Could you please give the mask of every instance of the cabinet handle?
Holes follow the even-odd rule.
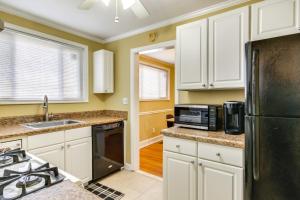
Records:
[[[221,157],[221,153],[216,153],[216,156]]]
[[[210,86],[213,87],[215,85],[212,83],[210,83]]]
[[[202,84],[202,87],[206,87],[206,84]]]
[[[176,145],[176,148],[180,148],[180,145]]]

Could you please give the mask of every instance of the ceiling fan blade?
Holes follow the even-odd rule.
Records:
[[[141,19],[151,16],[150,15],[149,13],[144,6],[140,1],[141,0],[136,0],[136,2],[132,7],[131,5],[131,9],[136,16]]]
[[[90,9],[98,0],[85,0],[79,5],[79,9],[86,10]]]

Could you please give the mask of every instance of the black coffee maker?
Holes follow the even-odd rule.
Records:
[[[229,101],[224,103],[224,129],[226,134],[240,134],[244,133],[244,121],[245,109],[244,102],[233,101]]]

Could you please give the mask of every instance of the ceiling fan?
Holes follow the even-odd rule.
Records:
[[[150,16],[149,12],[148,12],[144,6],[140,1],[141,0],[115,0],[116,2],[116,8],[115,12],[116,12],[115,18],[115,22],[117,23],[119,22],[118,11],[118,5],[119,1],[121,1],[123,9],[125,10],[130,8],[135,15],[140,19],[142,19]],[[101,0],[85,0],[79,5],[79,9],[86,10],[87,10],[94,6],[94,4]],[[107,6],[109,6],[111,0],[102,0],[103,3]]]

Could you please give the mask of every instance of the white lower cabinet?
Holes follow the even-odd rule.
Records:
[[[92,150],[91,145],[92,147],[92,142],[91,137],[87,137],[89,138],[85,138],[73,141],[67,142],[66,145],[65,170],[75,176],[82,180],[83,182],[87,182],[92,179]]]
[[[60,143],[62,144],[53,145],[45,147],[37,148],[38,149],[29,150],[28,152],[38,157],[63,170],[64,170],[64,164],[65,156],[64,147],[64,143]]]
[[[243,200],[243,169],[241,168],[210,161],[199,159],[198,162],[198,200]]]
[[[173,145],[185,148],[183,150],[190,146],[193,141],[189,140],[168,137],[164,137],[164,161],[163,161],[164,200],[243,200],[243,179],[244,173],[243,164],[243,149],[229,147],[220,145],[216,145],[199,142],[192,149],[198,149],[197,155],[189,153],[195,151],[178,151],[171,146]]]
[[[197,158],[195,157],[183,155],[181,154],[164,151],[164,200],[196,200],[196,195],[197,181],[196,177],[197,163]]]

